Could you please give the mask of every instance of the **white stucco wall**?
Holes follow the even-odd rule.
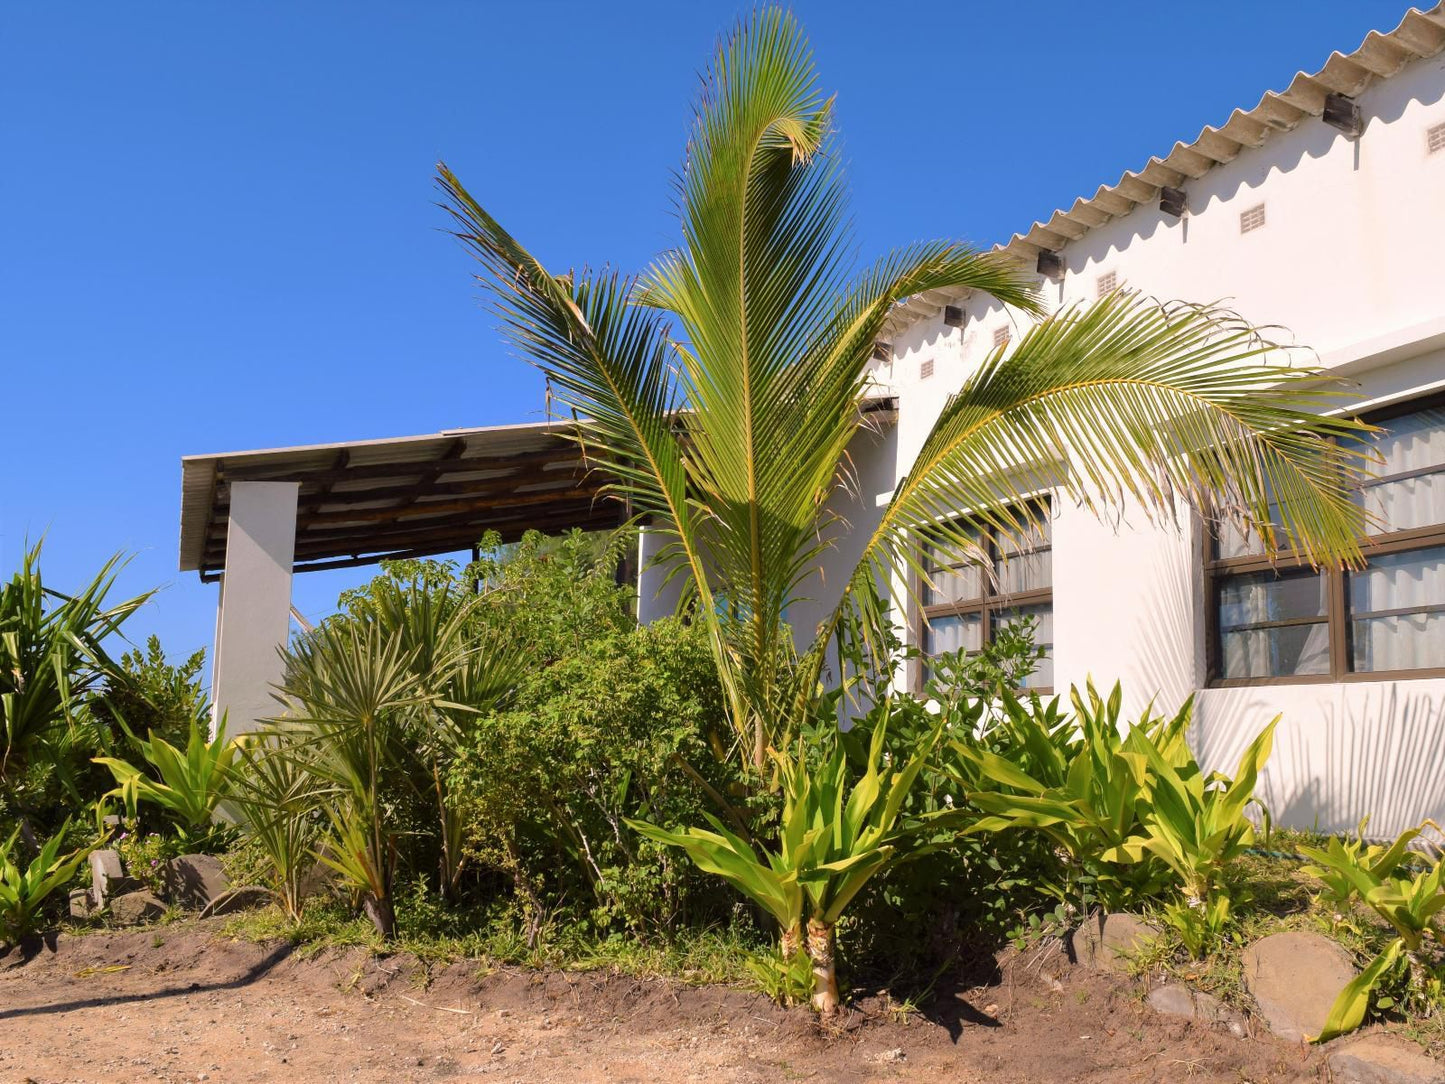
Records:
[[[1314,119],[1185,183],[1190,211],[1179,221],[1148,205],[1093,230],[1061,250],[1067,270],[1059,282],[1041,282],[1051,306],[1094,299],[1100,276],[1114,271],[1120,284],[1166,300],[1223,301],[1254,323],[1277,327],[1276,337],[1311,348],[1318,363],[1358,383],[1356,403],[1393,401],[1445,387],[1445,286],[1438,263],[1445,246],[1445,153],[1427,154],[1425,130],[1445,121],[1445,57],[1416,63],[1359,95],[1366,130],[1357,141]],[[1346,830],[1370,814],[1372,834],[1392,834],[1424,817],[1445,818],[1445,680],[1409,680],[1285,685],[1199,691],[1194,738],[1202,761],[1231,770],[1244,746],[1276,713],[1284,716],[1260,791],[1280,823]],[[1185,512],[1177,524],[1149,524],[1138,510],[1105,522],[1057,497],[1053,552],[1056,685],[1122,680],[1131,713],[1152,698],[1170,711],[1205,682],[1201,531]],[[920,322],[895,340],[891,379],[899,400],[897,459],[900,469],[912,459],[944,400],[992,348],[995,328],[1019,320],[987,298],[972,298],[963,329],[948,328],[939,317]],[[1266,226],[1241,235],[1239,213],[1263,202]],[[923,380],[920,366],[931,358],[935,372]]]

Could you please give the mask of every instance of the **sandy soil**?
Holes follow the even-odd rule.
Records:
[[[0,957],[0,1082],[232,1081],[644,1081],[655,1084],[689,1081],[923,1081],[978,1082],[1291,1081],[1323,1079],[1320,1054],[1263,1037],[1240,1039],[1193,1023],[1156,1016],[1129,983],[1032,954],[1006,958],[966,989],[943,992],[924,1016],[898,1017],[877,998],[867,998],[832,1032],[821,1031],[806,1010],[785,1011],[748,992],[592,973],[481,972],[474,962],[431,970],[406,957],[374,959],[358,951],[329,951],[307,960],[287,947],[223,940],[219,923],[55,939]]]

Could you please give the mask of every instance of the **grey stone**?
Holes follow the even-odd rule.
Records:
[[[91,899],[96,908],[104,907],[110,898],[140,889],[142,885],[139,881],[126,875],[119,854],[113,849],[94,850],[89,857],[92,880]]]
[[[1072,945],[1075,959],[1088,966],[1113,971],[1124,970],[1128,959],[1148,946],[1149,941],[1159,936],[1160,928],[1133,914],[1120,912],[1088,917],[1072,935]]]
[[[110,904],[110,913],[113,921],[122,925],[137,925],[160,918],[166,911],[166,905],[152,892],[143,889],[114,897]]]
[[[69,891],[69,913],[72,918],[81,919],[88,918],[92,910],[90,893],[87,889]]]
[[[1445,1084],[1445,1067],[1424,1054],[1414,1043],[1390,1035],[1376,1034],[1353,1040],[1330,1053],[1326,1059],[1334,1084]]]
[[[271,890],[258,886],[242,886],[231,890],[217,897],[202,910],[200,917],[204,918],[230,914],[244,910],[262,907],[274,901],[275,897]]]
[[[1261,1016],[1274,1034],[1292,1041],[1308,1041],[1322,1031],[1332,1005],[1343,988],[1355,977],[1356,971],[1346,951],[1327,937],[1312,932],[1290,931],[1267,936],[1246,948],[1243,955],[1245,985],[1257,1004]]]
[[[1154,1010],[1163,1014],[1199,1020],[1212,1026],[1222,1027],[1241,1039],[1248,1034],[1247,1023],[1243,1016],[1212,995],[1177,984],[1157,987],[1148,994],[1147,1002]]]
[[[231,886],[220,861],[212,855],[181,855],[166,863],[161,872],[161,880],[166,894],[172,902],[196,910],[202,909],[229,890]]]

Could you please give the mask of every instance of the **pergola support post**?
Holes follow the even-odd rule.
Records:
[[[224,716],[229,736],[256,730],[260,719],[277,714],[271,688],[284,677],[280,651],[287,645],[290,631],[291,592],[300,483],[294,482],[231,482],[225,565],[221,578],[212,677],[213,729]]]

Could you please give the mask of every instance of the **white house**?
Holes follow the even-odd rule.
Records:
[[[1294,78],[1286,88],[1011,239],[1003,248],[1036,271],[1051,306],[1089,300],[1119,285],[1165,299],[1226,303],[1252,322],[1283,327],[1326,368],[1358,385],[1351,411],[1382,424],[1380,476],[1366,496],[1389,529],[1369,540],[1366,570],[1326,574],[1268,562],[1188,516],[1167,527],[1131,515],[1106,524],[1055,494],[1051,501],[1051,537],[1034,554],[1013,558],[1006,596],[967,569],[941,576],[921,611],[898,589],[893,606],[905,633],[925,651],[978,646],[1013,613],[1035,615],[1050,655],[1036,682],[1060,692],[1089,678],[1122,683],[1130,709],[1173,707],[1196,695],[1196,748],[1207,765],[1230,768],[1247,742],[1277,713],[1283,717],[1261,791],[1277,822],[1342,831],[1369,814],[1371,835],[1391,835],[1426,816],[1445,819],[1445,163],[1445,5],[1438,5]],[[217,648],[216,698],[247,717],[245,689],[263,690],[284,628],[291,570],[454,549],[476,538],[482,527],[600,525],[609,515],[589,501],[586,475],[548,426],[524,426],[392,441],[194,457],[184,463],[182,567],[225,578]],[[806,628],[850,567],[868,517],[901,477],[946,398],[997,344],[1020,333],[1024,319],[985,298],[939,292],[900,305],[880,348],[876,379],[897,410],[853,449],[861,503],[846,510],[855,532],[841,536],[791,620]],[[670,610],[644,534],[639,606],[643,620]],[[228,620],[224,598],[235,595],[246,611]]]

